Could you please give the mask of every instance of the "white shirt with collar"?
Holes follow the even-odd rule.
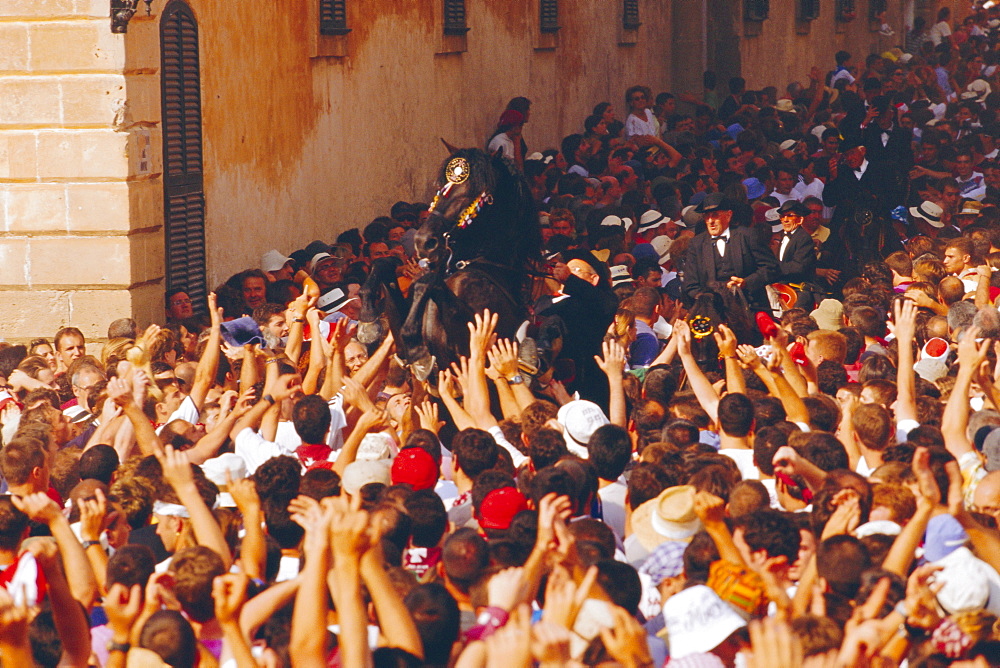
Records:
[[[726,247],[729,240],[731,236],[730,232],[730,228],[727,227],[721,234],[716,236],[723,237],[714,241],[715,244],[720,256],[725,256]]]
[[[869,161],[865,158],[862,163],[857,169],[853,170],[856,177],[859,181],[861,179],[867,170],[869,165]]]

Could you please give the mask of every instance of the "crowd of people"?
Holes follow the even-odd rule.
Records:
[[[392,333],[367,346],[357,339],[361,288],[373,267],[389,268],[403,294],[424,273],[413,243],[428,204],[400,202],[369,224],[293,252],[273,250],[201,299],[184,289],[166,294],[166,323],[114,319],[100,348],[73,325],[26,345],[0,344],[0,661],[5,666],[543,666],[587,665],[733,667],[1000,665],[1000,161],[998,147],[1000,9],[979,9],[956,25],[944,9],[930,30],[919,20],[900,47],[856,62],[847,52],[784,89],[750,90],[736,77],[723,98],[710,71],[699,94],[627,89],[622,112],[604,101],[555,149],[531,147],[530,100],[513,98],[484,146],[521,169],[537,206],[544,248],[528,307],[530,322],[562,322],[561,354],[541,366],[534,328],[498,337],[496,314],[482,312],[468,324],[468,355],[421,383],[396,359]]]

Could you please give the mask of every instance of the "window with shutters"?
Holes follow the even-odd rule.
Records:
[[[637,30],[641,24],[639,13],[639,0],[624,0],[623,13],[623,28],[626,30]]]
[[[540,0],[540,25],[542,33],[555,33],[560,29],[558,11],[558,0]]]
[[[769,0],[744,0],[744,19],[747,21],[754,21],[758,22],[766,20],[769,14]]]
[[[804,21],[812,21],[819,18],[820,8],[820,0],[799,0],[799,20]]]
[[[444,0],[444,34],[451,36],[464,36],[469,30],[466,23],[466,12],[464,0]]]
[[[331,35],[335,36],[348,34],[350,30],[347,25],[346,0],[319,0],[320,6],[320,35]]]
[[[166,290],[183,289],[189,294],[196,313],[204,313],[207,293],[205,274],[205,202],[203,184],[199,49],[197,23],[191,10],[183,1],[176,0],[165,8],[161,22],[161,95],[163,139],[164,214]]]

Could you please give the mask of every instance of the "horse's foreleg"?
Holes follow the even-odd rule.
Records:
[[[379,297],[383,283],[382,278],[379,271],[373,270],[359,291],[360,305],[359,321],[356,334],[358,341],[366,345],[381,341],[385,333],[379,318]]]
[[[415,365],[414,374],[421,380],[426,380],[430,373],[433,366],[433,359],[429,352],[423,337],[423,320],[431,290],[431,283],[437,279],[437,275],[429,275],[415,281],[411,287],[411,302],[409,311],[400,329],[397,350],[400,358],[410,365]]]

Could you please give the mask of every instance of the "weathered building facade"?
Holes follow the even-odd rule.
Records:
[[[188,283],[197,294],[256,262],[265,249],[291,250],[382,215],[393,201],[428,198],[432,174],[444,154],[440,137],[455,145],[482,145],[508,99],[522,94],[534,101],[525,136],[532,151],[557,145],[562,136],[578,130],[593,104],[607,99],[621,112],[624,89],[644,82],[656,90],[699,91],[703,69],[745,76],[752,87],[805,79],[811,64],[830,69],[834,52],[843,47],[861,56],[902,42],[904,13],[932,13],[937,6],[907,6],[888,0],[888,19],[898,35],[882,38],[869,18],[871,0],[856,0],[854,21],[837,20],[846,0],[750,0],[574,0],[160,0],[140,1],[124,33],[112,33],[111,5],[128,5],[131,0],[4,0],[0,5],[0,285],[4,339],[24,340],[72,323],[98,339],[111,319],[130,313],[142,324],[162,317],[164,288]],[[804,2],[819,11],[817,18],[803,19]]]

